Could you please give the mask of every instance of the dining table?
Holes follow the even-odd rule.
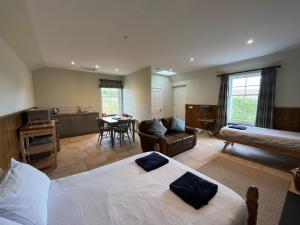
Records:
[[[119,120],[129,120],[131,121],[131,125],[132,135],[133,142],[135,142],[135,124],[136,120],[131,117],[122,116],[114,115],[115,116],[110,116],[100,117],[101,120],[109,126],[112,127],[116,125],[117,125]],[[114,136],[113,129],[110,133],[111,144],[113,148],[114,144],[115,140],[114,141]]]

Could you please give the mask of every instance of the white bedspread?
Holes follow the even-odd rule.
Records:
[[[169,163],[157,169],[150,172],[146,172],[133,161],[137,158],[150,153],[143,153],[121,161],[86,172],[52,181],[50,188],[48,204],[48,225],[110,225],[114,224],[119,225],[148,225],[173,225],[178,224],[186,225],[190,224],[205,225],[246,225],[247,209],[244,201],[240,196],[228,188],[190,168],[174,160],[169,158]],[[215,197],[210,201],[208,205],[196,210],[182,200],[169,190],[169,184],[186,172],[190,171],[199,176],[210,181],[218,184],[219,188]]]
[[[280,130],[271,129],[263,128],[248,126],[246,130],[239,130],[230,128],[228,126],[221,128],[220,135],[226,138],[234,138],[239,139],[243,141],[251,142],[264,145],[295,151],[300,151],[300,133]]]

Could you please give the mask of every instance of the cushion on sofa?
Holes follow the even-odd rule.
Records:
[[[147,131],[147,133],[163,136],[164,136],[167,130],[166,126],[165,128],[161,121],[158,121],[160,120],[154,118],[152,121],[152,122],[150,126]]]
[[[183,140],[188,139],[194,139],[194,135],[192,135],[188,133],[181,132],[179,133],[171,133],[170,135],[174,136],[180,139],[185,139]]]
[[[177,117],[172,117],[171,122],[170,130],[176,132],[185,132],[185,123],[184,121]]]
[[[165,136],[167,143],[168,144],[172,144],[178,142],[182,142],[182,139],[179,138],[175,136],[170,134],[166,134]]]

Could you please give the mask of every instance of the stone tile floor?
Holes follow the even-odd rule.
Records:
[[[142,152],[138,135],[136,135],[136,142],[129,144],[128,140],[120,146],[117,142],[113,149],[109,143],[109,138],[104,138],[101,146],[97,142],[98,134],[93,134],[91,135],[87,135],[61,139],[61,149],[57,157],[57,168],[54,170],[48,173],[48,175],[51,179],[55,179],[74,174],[86,171],[123,159]],[[195,169],[200,167],[216,157],[224,157],[237,162],[248,165],[252,167],[277,176],[292,180],[292,176],[290,173],[253,162],[231,155],[222,153],[221,151],[223,147],[223,141],[201,134],[203,135],[199,135],[197,145],[192,149],[173,157],[176,160]],[[291,182],[290,191],[300,194],[295,188],[293,182]]]

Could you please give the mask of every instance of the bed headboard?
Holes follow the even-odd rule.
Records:
[[[22,121],[21,112],[18,112],[13,114],[1,117],[0,118],[0,168],[4,169],[8,169],[10,162],[11,157],[13,157],[18,160],[20,159],[19,145],[18,134],[18,129],[23,125]]]

